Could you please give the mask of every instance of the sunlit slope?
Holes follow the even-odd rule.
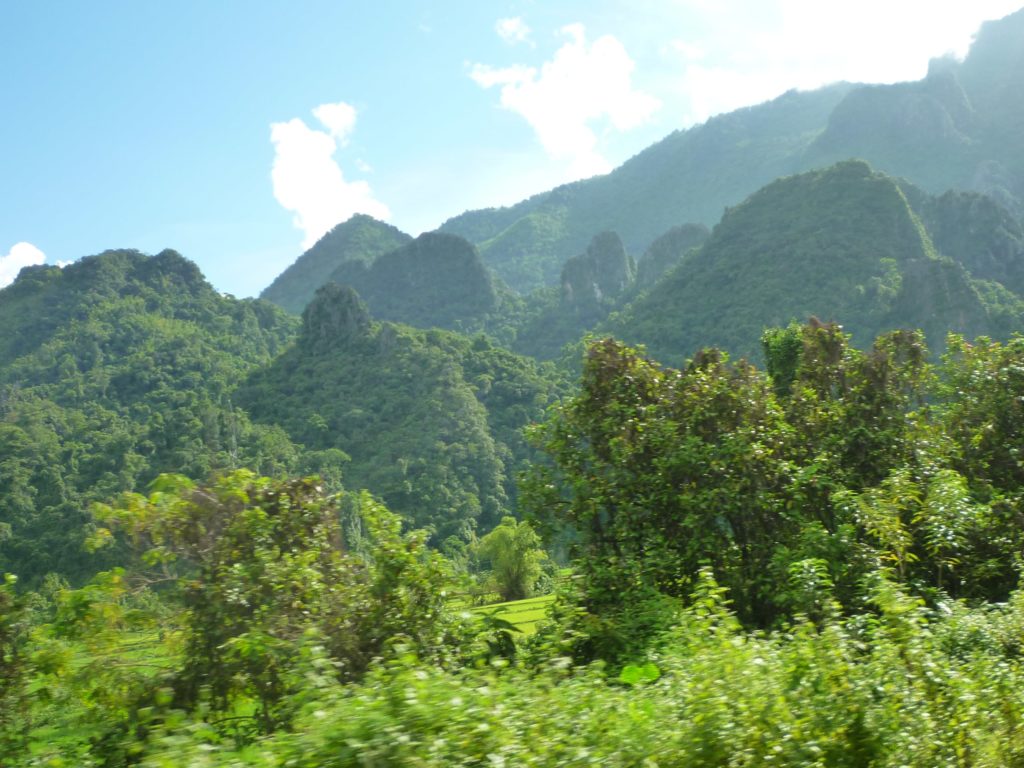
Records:
[[[895,327],[921,328],[939,344],[949,329],[972,335],[1000,330],[1010,320],[989,309],[964,267],[938,254],[896,180],[871,170],[864,162],[849,161],[829,168],[775,181],[726,214],[703,247],[605,325],[605,329],[629,341],[646,343],[656,357],[675,364],[704,346],[720,346],[737,355],[757,356],[762,329],[813,316],[843,323],[857,343],[864,344],[882,330]],[[996,285],[990,288],[1002,297],[1008,293]]]
[[[411,241],[411,237],[392,226],[363,214],[356,214],[327,233],[283,272],[262,292],[261,297],[278,305],[295,314],[300,314],[319,287],[329,280],[332,273],[341,265],[349,262],[362,263],[372,262],[376,257],[400,247]]]
[[[476,527],[487,530],[512,509],[515,495],[514,477],[530,454],[520,428],[540,418],[558,390],[553,369],[493,346],[487,339],[374,321],[354,290],[331,283],[321,288],[305,313],[299,342],[269,366],[254,373],[239,390],[236,401],[258,422],[283,426],[290,438],[315,455],[335,455],[346,487],[369,489],[418,527],[431,527],[438,542]]]

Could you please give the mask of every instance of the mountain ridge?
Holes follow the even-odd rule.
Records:
[[[988,194],[1019,219],[1024,215],[1024,155],[1019,138],[1024,132],[1024,105],[1018,95],[1024,91],[1024,8],[1000,20],[985,22],[963,62],[944,58],[933,60],[924,79],[891,85],[833,84],[810,92],[791,91],[770,101],[710,118],[706,122],[666,136],[604,176],[563,185],[504,208],[468,211],[446,220],[438,229],[459,234],[477,244],[486,263],[513,288],[524,293],[542,285],[554,285],[563,261],[584,249],[590,237],[603,230],[617,231],[630,252],[641,252],[660,234],[687,221],[713,226],[724,211],[776,178],[827,166],[851,158],[862,158],[881,171],[906,178],[934,195],[951,188]]]
[[[701,248],[601,327],[629,342],[646,344],[657,358],[675,360],[693,355],[700,346],[716,346],[747,357],[758,357],[762,329],[813,316],[844,323],[852,331],[855,344],[866,344],[881,331],[897,327],[922,328],[938,347],[950,329],[974,335],[1004,330],[1005,320],[991,317],[978,288],[962,264],[937,252],[930,236],[897,180],[874,170],[863,161],[847,161],[831,167],[778,179],[728,211]]]
[[[331,274],[343,264],[350,262],[369,264],[378,256],[400,247],[412,241],[412,237],[393,226],[367,215],[358,213],[329,230],[310,248],[280,274],[261,292],[260,297],[272,302],[297,315],[301,314],[319,286],[331,279]]]

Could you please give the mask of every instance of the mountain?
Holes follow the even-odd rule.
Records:
[[[236,400],[258,423],[283,426],[291,439],[310,450],[344,452],[343,478],[347,487],[368,488],[415,525],[432,528],[438,543],[448,536],[491,527],[512,509],[515,496],[514,478],[530,454],[520,428],[542,418],[546,407],[561,390],[553,369],[494,346],[484,337],[471,338],[442,330],[420,330],[394,323],[372,320],[366,306],[350,287],[329,283],[319,289],[303,315],[303,327],[296,344],[267,367],[254,371],[237,391]]]
[[[473,245],[461,237],[440,233],[426,233],[402,246],[368,261],[348,261],[341,263],[326,280],[353,287],[367,304],[375,317],[423,328],[438,327],[453,329],[477,324],[498,307],[498,295],[491,276]]]
[[[331,487],[369,488],[418,525],[429,525],[439,538],[491,527],[515,508],[515,477],[532,453],[522,433],[564,389],[556,370],[494,346],[488,339],[375,321],[352,289],[328,282],[307,307],[302,322],[265,300],[239,300],[219,295],[191,262],[171,250],[152,257],[123,249],[85,258],[67,267],[29,267],[0,294],[0,319],[10,331],[0,339],[0,570],[16,572],[30,586],[53,571],[75,582],[126,556],[118,547],[92,556],[82,547],[92,528],[89,507],[129,491],[142,491],[160,473],[173,471],[203,482],[216,473],[244,467],[266,475],[320,474]],[[453,236],[433,235],[394,252],[433,266],[438,287],[451,278],[424,251],[437,244],[455,245],[454,267],[476,250]],[[476,301],[486,300],[490,277],[484,286],[471,286]],[[460,304],[449,305],[427,291],[441,312]]]
[[[602,327],[627,341],[646,344],[656,358],[677,362],[703,346],[718,346],[738,355],[757,356],[762,329],[813,316],[844,323],[856,344],[866,344],[882,331],[898,327],[922,328],[937,347],[950,329],[969,334],[1005,334],[1021,320],[1020,301],[1000,284],[974,282],[964,265],[940,254],[898,182],[859,161],[848,161],[831,167],[777,180],[727,212],[704,245]]]
[[[394,227],[363,214],[356,214],[327,233],[283,272],[261,293],[261,297],[282,307],[294,314],[300,314],[313,296],[317,288],[329,280],[332,273],[344,263],[370,263],[378,256],[398,248],[410,242],[413,238]]]
[[[638,288],[649,288],[668,271],[681,262],[683,258],[689,251],[702,245],[710,234],[709,228],[700,224],[688,224],[678,227],[674,227],[651,243],[638,264],[636,282]]]
[[[858,88],[848,94],[830,115],[827,127],[808,150],[805,163],[818,164],[849,157],[861,157],[890,174],[903,176],[935,195],[951,188],[986,193],[1017,216],[1024,214],[1024,113],[1019,95],[1024,89],[1024,9],[999,21],[987,22],[981,28],[964,62],[949,58],[932,60],[926,78],[916,82]]]
[[[1024,54],[1024,13],[1023,9],[1003,19],[983,24],[964,62],[944,58],[932,62],[927,76],[918,82],[871,86],[842,83],[809,92],[790,92],[770,102],[712,118],[704,124],[673,133],[604,176],[559,187],[509,207],[466,212],[445,222],[440,230],[462,235],[478,245],[484,261],[513,288],[525,293],[541,285],[556,285],[563,262],[583,250],[593,234],[611,229],[619,234],[629,252],[639,253],[667,229],[690,221],[712,226],[727,209],[778,177],[826,167],[848,158],[862,158],[881,171],[906,178],[934,196],[951,188],[988,194],[1017,219],[1024,217]]]
[[[616,308],[635,284],[637,268],[634,258],[627,253],[620,237],[614,232],[601,232],[592,238],[585,251],[567,260],[562,269],[558,288],[540,289],[526,297],[520,315],[511,319],[514,329],[511,345],[514,350],[541,359],[556,359],[565,345],[577,341]]]
[[[873,172],[864,162],[850,161],[820,172],[812,172],[768,185],[740,206],[728,212],[703,252],[710,231],[700,223],[674,227],[652,243],[634,268],[617,233],[595,235],[586,251],[564,262],[558,287],[532,293],[517,323],[512,349],[543,359],[556,359],[565,346],[596,329],[644,342],[672,356],[694,353],[696,345],[719,344],[734,352],[757,356],[761,329],[818,313],[848,323],[858,344],[895,325],[923,326],[938,346],[949,329],[1007,335],[1015,328],[1024,282],[1024,237],[1020,223],[990,197],[978,193],[950,192],[934,197],[905,180]],[[823,253],[829,266],[808,297],[807,281]],[[747,282],[746,278],[768,255],[782,279],[767,273]],[[704,267],[713,271],[714,284],[683,285]],[[718,309],[739,304],[723,315]],[[912,310],[915,295],[921,304]]]
[[[588,316],[598,320],[606,303],[620,297],[633,283],[636,276],[636,262],[626,251],[618,234],[612,231],[596,234],[584,253],[570,259],[563,266],[561,280],[562,303],[570,307],[585,320]]]
[[[937,250],[959,262],[978,280],[995,281],[1019,296],[1024,296],[1024,225],[989,196],[972,192],[949,191],[939,196],[930,196],[908,183],[901,183],[901,188],[928,232]]]
[[[90,503],[109,500],[125,490],[142,489],[160,472],[178,472],[203,480],[212,472],[244,465],[274,473],[299,470],[296,451],[279,429],[253,425],[232,403],[233,388],[248,372],[281,351],[295,332],[295,320],[267,302],[222,297],[206,281],[195,265],[170,249],[152,257],[122,249],[84,258],[66,267],[44,266],[24,268],[14,283],[0,291],[0,319],[6,332],[0,339],[0,570],[14,570],[31,585],[51,571],[78,580],[110,561],[90,559],[82,544],[90,525]]]
[[[565,259],[584,250],[593,234],[611,229],[619,234],[629,252],[642,253],[654,239],[671,228],[692,221],[710,226],[720,219],[723,210],[779,176],[798,171],[798,160],[824,126],[831,111],[854,86],[839,84],[811,92],[790,92],[770,102],[713,118],[705,124],[674,133],[638,154],[608,175],[559,187],[507,208],[471,211],[446,221],[439,230],[459,234],[477,244],[485,262],[513,288],[525,293],[541,285],[556,283]]]

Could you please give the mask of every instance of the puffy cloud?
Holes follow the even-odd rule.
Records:
[[[677,9],[690,12],[686,23],[665,24],[666,28],[690,29],[688,36],[674,40],[667,48],[675,53],[683,71],[675,80],[675,91],[691,105],[685,122],[701,121],[712,115],[770,99],[792,88],[809,89],[840,80],[877,83],[920,79],[925,75],[928,59],[948,53],[963,57],[978,26],[986,18],[997,18],[1018,9],[1021,0],[976,0],[968,4],[958,0],[862,0],[855,4],[822,3],[818,0],[784,0],[754,4],[746,0],[678,0]]]
[[[328,130],[330,134],[341,147],[347,144],[348,137],[354,129],[356,118],[356,112],[355,108],[344,102],[324,104],[313,110],[313,114]]]
[[[355,126],[356,110],[344,102],[320,105],[312,113],[327,131],[311,128],[299,118],[271,125],[271,140],[276,151],[271,174],[275,199],[286,209],[294,213],[293,224],[304,233],[302,247],[308,248],[333,227],[356,213],[363,213],[385,220],[391,215],[387,206],[375,198],[369,184],[362,180],[347,181],[335,158],[338,148],[345,145]]]
[[[0,288],[4,287],[13,282],[22,268],[28,266],[45,264],[45,254],[35,246],[27,242],[19,242],[12,246],[6,255],[0,256]]]
[[[644,124],[661,105],[657,99],[632,87],[634,63],[621,43],[614,36],[604,35],[588,45],[583,25],[575,24],[563,28],[562,32],[569,40],[540,69],[519,65],[503,68],[477,64],[471,68],[470,77],[483,88],[500,87],[500,105],[526,118],[549,157],[569,162],[569,172],[573,178],[582,178],[609,171],[611,164],[601,155],[593,123],[602,122],[619,131],[626,131]]]
[[[518,17],[508,18],[499,19],[495,27],[497,34],[507,43],[513,45],[519,43],[524,43],[529,42],[530,29],[519,16]]]

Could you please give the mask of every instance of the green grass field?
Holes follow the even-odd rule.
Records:
[[[554,600],[554,595],[551,594],[517,601],[493,604],[474,608],[470,611],[475,614],[488,614],[493,613],[512,624],[525,635],[533,634],[536,630],[538,624],[546,617],[549,606]]]

